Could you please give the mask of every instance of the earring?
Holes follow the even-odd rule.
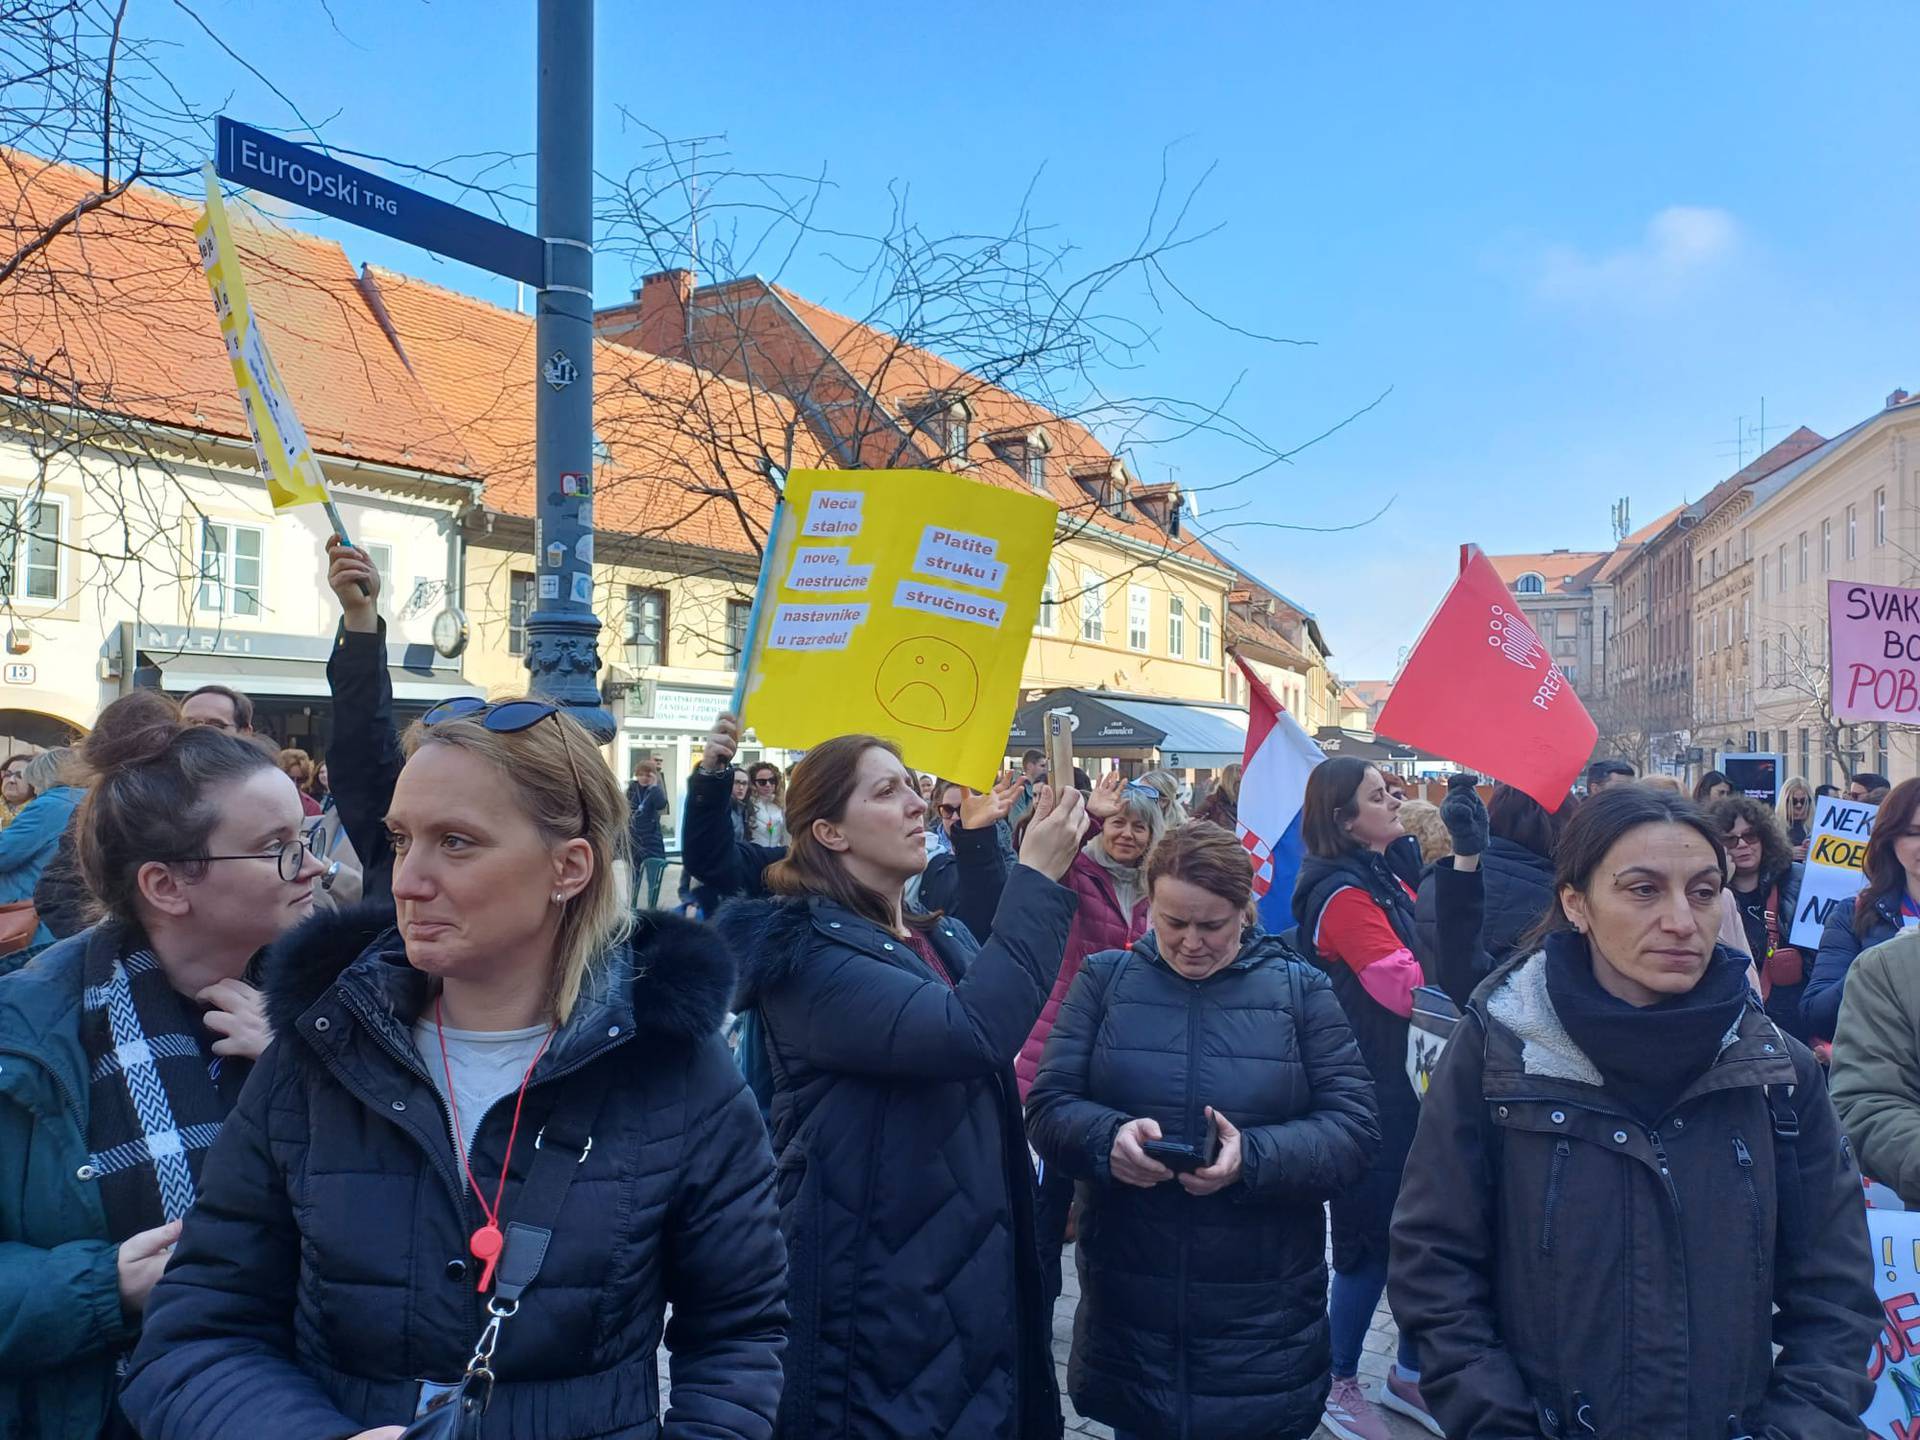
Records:
[[[563,903],[563,896],[557,891],[551,895],[551,902],[555,904],[559,904]]]

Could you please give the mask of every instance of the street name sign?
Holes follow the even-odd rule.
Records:
[[[290,142],[221,115],[217,120],[216,171],[222,179],[262,191],[426,249],[535,286],[546,284],[544,248],[539,238],[343,162],[314,149]]]

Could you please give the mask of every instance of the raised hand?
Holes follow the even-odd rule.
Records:
[[[1050,786],[1043,785],[1039,790],[1032,817],[1024,833],[1019,852],[1019,862],[1057,881],[1063,876],[1081,847],[1086,815],[1085,801],[1077,790],[1069,789],[1063,798],[1056,798]]]
[[[1104,775],[1095,783],[1092,791],[1086,800],[1086,812],[1089,817],[1102,823],[1111,816],[1119,813],[1122,807],[1126,779],[1119,771],[1115,770]]]
[[[999,778],[991,789],[985,792],[965,791],[960,802],[960,823],[962,828],[972,830],[988,828],[1007,817],[1017,793],[1018,776],[1009,774]]]
[[[715,720],[713,728],[707,737],[700,768],[709,772],[715,772],[729,767],[737,751],[741,730],[738,718],[729,712],[722,712]]]
[[[329,561],[327,583],[340,602],[348,630],[371,633],[378,630],[377,603],[381,590],[381,577],[367,552],[346,544],[337,536],[331,536],[326,546]]]

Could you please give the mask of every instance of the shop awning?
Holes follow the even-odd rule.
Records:
[[[1149,700],[1132,697],[1107,701],[1116,711],[1162,730],[1163,737],[1158,746],[1162,765],[1172,769],[1214,769],[1242,762],[1247,740],[1247,713],[1235,707],[1176,701]]]
[[[1075,717],[1074,746],[1076,754],[1107,756],[1159,751],[1160,763],[1174,769],[1213,769],[1242,760],[1246,741],[1246,713],[1237,707],[1171,700],[1113,692],[1060,689],[1023,704],[1016,713],[1008,743],[1009,753],[1043,746],[1044,715],[1051,709],[1066,709]]]
[[[181,696],[209,684],[224,685],[253,697],[331,698],[324,661],[192,653],[171,657],[142,656],[149,663],[159,665],[163,691]],[[389,670],[395,701],[431,704],[454,696],[484,692],[452,671],[394,665]]]

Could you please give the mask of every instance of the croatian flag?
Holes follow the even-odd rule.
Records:
[[[1249,695],[1249,728],[1238,807],[1237,833],[1255,863],[1254,890],[1264,928],[1276,933],[1293,926],[1291,903],[1304,852],[1301,835],[1301,822],[1309,772],[1324,759],[1323,753],[1237,652],[1232,656],[1245,678]]]

